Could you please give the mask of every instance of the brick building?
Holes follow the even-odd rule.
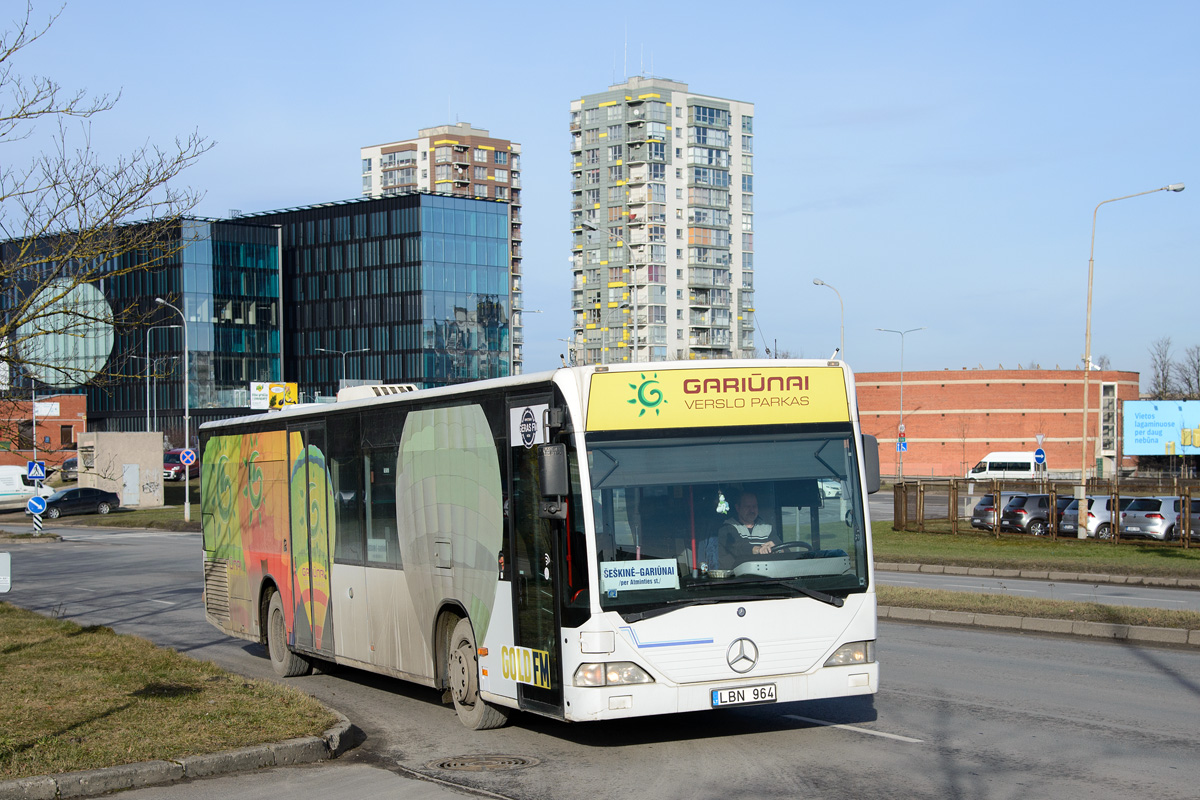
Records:
[[[1038,447],[1037,434],[1042,434],[1049,472],[1080,474],[1084,372],[1080,370],[1017,370],[906,371],[903,376],[903,419],[908,447],[902,469],[906,477],[962,476],[987,453],[994,451],[1032,451]],[[1089,464],[1095,475],[1098,463],[1103,475],[1111,475],[1119,459],[1124,469],[1131,469],[1137,461],[1120,453],[1121,402],[1139,399],[1139,375],[1135,372],[1107,370],[1091,372],[1088,435]],[[896,448],[900,410],[901,385],[899,372],[858,373],[857,394],[863,432],[879,438],[881,469],[886,476],[898,474],[899,457]]]
[[[78,436],[86,431],[86,413],[87,397],[83,394],[50,394],[37,396],[36,430],[35,430],[30,400],[0,400],[0,412],[5,417],[0,422],[0,430],[5,431],[0,437],[0,465],[15,465],[24,467],[34,454],[33,444],[36,437],[37,459],[46,462],[48,468],[57,469],[63,461],[75,455]]]

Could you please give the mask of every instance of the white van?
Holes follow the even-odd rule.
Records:
[[[0,503],[5,503],[17,501],[25,501],[34,494],[35,486],[33,482],[26,479],[26,470],[25,466],[7,465],[0,465]],[[56,492],[54,488],[43,485],[41,491],[42,496],[47,497]]]
[[[967,473],[966,478],[983,481],[995,479],[1006,480],[1035,479],[1038,475],[1038,466],[1035,461],[1033,452],[993,452],[988,454]]]

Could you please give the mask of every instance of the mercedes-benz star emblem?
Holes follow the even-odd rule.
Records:
[[[755,643],[747,638],[740,638],[732,642],[727,651],[727,661],[732,670],[740,674],[750,671],[757,663],[759,656],[759,652]]]

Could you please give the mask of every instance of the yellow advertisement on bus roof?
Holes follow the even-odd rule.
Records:
[[[839,367],[766,367],[760,368],[662,369],[621,372],[596,372],[591,379],[586,427],[588,431],[809,423],[850,422],[850,414],[844,374]]]

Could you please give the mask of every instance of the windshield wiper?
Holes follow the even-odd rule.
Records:
[[[630,623],[663,615],[682,608],[728,602],[746,602],[769,599],[782,599],[790,596],[783,593],[774,593],[761,595],[734,595],[702,599],[692,598],[667,601],[662,605],[642,611],[627,614],[619,612],[624,620]]]
[[[844,598],[803,586],[787,582],[792,579],[769,578],[741,582],[755,585],[772,584],[783,586],[816,600],[839,608],[844,605]]]

